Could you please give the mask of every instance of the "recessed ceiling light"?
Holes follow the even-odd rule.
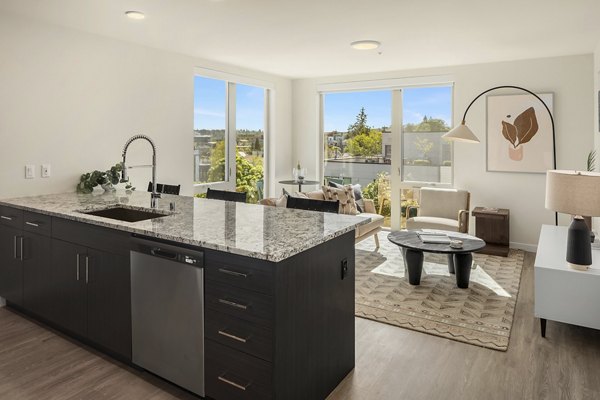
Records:
[[[370,50],[377,49],[381,44],[380,42],[373,40],[359,40],[361,41],[356,41],[351,43],[350,45],[355,49],[360,50]]]
[[[125,14],[128,18],[136,20],[143,20],[145,17],[144,13],[143,13],[139,11],[126,11]]]

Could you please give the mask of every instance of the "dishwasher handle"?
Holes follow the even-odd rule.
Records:
[[[163,250],[160,248],[154,248],[150,250],[150,254],[154,256],[163,258],[175,261],[178,259],[178,255],[176,253]]]

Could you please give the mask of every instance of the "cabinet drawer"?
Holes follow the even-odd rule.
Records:
[[[271,263],[232,255],[226,257],[214,252],[207,252],[206,257],[206,279],[266,294],[273,294],[273,266]]]
[[[210,340],[206,340],[206,369],[205,373],[206,383],[206,395],[214,399],[243,400],[250,400],[271,399],[273,395],[272,376],[272,365],[265,361],[219,344]]]
[[[207,310],[205,320],[205,329],[206,337],[220,343],[268,361],[272,360],[273,347],[272,334],[271,329],[261,328],[249,322],[226,314],[211,310]]]
[[[266,295],[213,282],[207,281],[205,285],[206,299],[206,306],[211,309],[217,311],[252,322],[260,324],[265,327],[271,327],[273,318],[273,302],[271,297]]]
[[[23,211],[15,208],[4,206],[0,206],[0,224],[18,229],[22,229],[23,221]]]
[[[49,216],[32,212],[25,211],[23,215],[23,230],[44,235],[50,236],[52,231],[52,218]]]

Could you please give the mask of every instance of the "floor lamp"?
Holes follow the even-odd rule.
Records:
[[[555,126],[553,117],[551,111],[542,99],[533,92],[522,87],[509,85],[504,85],[498,86],[483,91],[472,100],[466,109],[463,116],[461,124],[455,127],[444,135],[443,138],[454,141],[469,143],[479,143],[480,141],[477,137],[466,124],[466,117],[469,110],[474,103],[483,95],[489,92],[499,89],[517,89],[526,92],[530,94],[540,101],[547,111],[551,121],[553,140],[554,145],[553,148],[553,166],[556,170],[556,155],[555,132]],[[555,225],[558,225],[558,213],[555,213]]]

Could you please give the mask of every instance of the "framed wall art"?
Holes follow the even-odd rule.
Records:
[[[546,173],[546,171],[554,168],[554,151],[555,145],[550,115],[542,103],[536,98],[528,94],[487,96],[487,171],[531,173]],[[537,94],[548,107],[553,113],[553,94],[549,93]]]

